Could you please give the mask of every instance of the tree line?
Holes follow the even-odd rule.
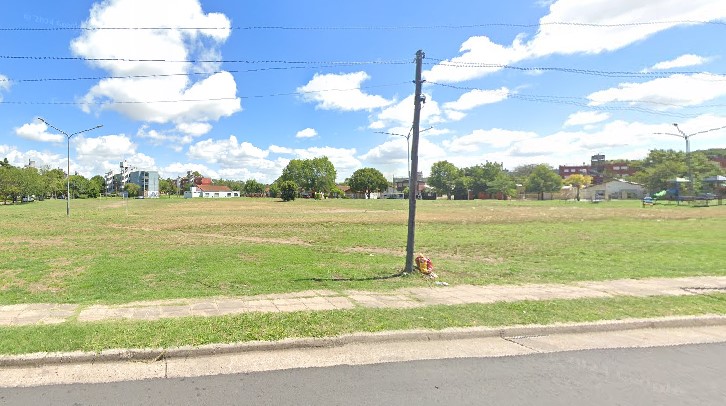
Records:
[[[525,192],[537,193],[542,200],[544,194],[561,190],[562,185],[571,185],[576,188],[578,200],[580,189],[589,185],[592,181],[591,175],[573,174],[563,180],[554,168],[546,164],[521,165],[511,170],[504,169],[503,163],[485,161],[481,164],[460,168],[445,160],[433,163],[427,182],[436,192],[449,198],[465,199],[470,196],[507,199],[517,195],[518,184]],[[249,196],[261,196],[280,197],[284,200],[291,200],[302,195],[342,197],[343,193],[336,184],[337,171],[329,159],[325,156],[311,159],[292,159],[279,176],[269,187],[253,179],[243,181],[219,179],[214,180],[214,184],[227,186]],[[65,172],[60,169],[25,167],[15,167],[5,158],[0,164],[0,198],[5,202],[17,202],[28,196],[35,196],[39,198],[63,198],[66,193]],[[607,163],[624,163],[636,171],[633,175],[623,177],[643,185],[651,193],[670,188],[669,179],[688,176],[688,160],[684,152],[671,150],[653,149],[643,160],[612,160]],[[705,177],[726,174],[710,157],[726,157],[726,150],[721,149],[692,152],[689,157],[696,190],[704,190],[702,181]],[[369,167],[356,170],[346,182],[352,191],[364,194],[369,198],[371,193],[385,191],[391,184],[379,170]],[[105,191],[105,179],[98,174],[89,179],[75,173],[69,177],[71,198],[98,198]],[[182,193],[176,179],[160,179],[159,187],[161,193],[171,195]],[[606,171],[603,175],[606,179],[616,176]],[[202,176],[197,171],[193,176]]]
[[[40,168],[40,169],[29,166],[23,167],[12,166],[5,157],[0,163],[0,197],[4,203],[11,202],[15,203],[23,200],[53,198],[64,198],[67,192],[66,173],[60,169]],[[69,177],[70,193],[72,198],[94,198],[100,196],[104,189],[104,178],[98,175],[88,179],[80,175],[76,174]]]

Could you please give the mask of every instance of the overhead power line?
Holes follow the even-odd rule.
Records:
[[[338,64],[336,65],[316,65],[294,66],[286,66],[257,68],[241,70],[196,71],[181,73],[158,74],[136,75],[121,75],[99,76],[63,77],[49,77],[9,79],[11,78],[0,78],[0,82],[7,82],[22,83],[33,82],[76,81],[118,79],[132,79],[159,78],[183,76],[199,76],[212,75],[225,72],[236,74],[239,73],[248,73],[270,71],[304,69],[315,69],[332,68],[344,66],[357,66],[351,65]]]
[[[180,63],[231,63],[254,64],[280,64],[303,65],[311,65],[315,64],[322,65],[344,65],[348,66],[357,65],[395,65],[412,64],[410,60],[388,61],[379,60],[369,61],[304,61],[282,60],[238,60],[234,59],[228,60],[217,60],[193,59],[185,60],[151,59],[117,58],[112,57],[104,58],[69,57],[61,56],[35,56],[13,55],[0,55],[0,59],[15,60],[40,60],[47,61],[51,60],[64,61],[101,61],[124,62],[157,62]]]
[[[645,107],[631,104],[645,104],[656,105],[666,107],[671,107],[691,109],[700,109],[720,107],[725,106],[719,104],[692,106],[680,105],[653,101],[652,102],[641,100],[622,100],[611,102],[613,104],[596,106],[589,104],[593,101],[586,98],[570,96],[541,95],[531,94],[526,94],[510,93],[506,96],[511,99],[532,102],[552,104],[569,105],[600,111],[634,111],[654,115],[678,118],[695,118],[699,114],[693,114],[673,112],[652,109]],[[482,88],[458,86],[434,82],[427,82],[427,84],[469,91],[474,90],[487,90]]]
[[[714,73],[698,71],[611,71],[587,69],[563,67],[525,67],[513,65],[478,62],[453,62],[442,59],[430,58],[436,63],[427,63],[431,66],[444,66],[458,68],[477,68],[504,69],[531,72],[545,72],[550,71],[616,78],[651,78],[668,77],[676,74],[691,75],[700,74],[717,77],[717,82],[726,77],[725,73]]]
[[[668,25],[708,25],[725,26],[726,22],[718,21],[694,20],[667,20],[663,21],[645,21],[625,23],[594,23],[558,21],[529,23],[515,23],[499,22],[472,24],[462,24],[404,25],[382,26],[276,26],[232,26],[228,27],[212,26],[189,27],[185,26],[175,27],[164,26],[140,27],[123,26],[113,27],[91,27],[80,25],[67,25],[48,27],[0,27],[0,31],[28,31],[32,32],[59,31],[141,31],[186,30],[200,31],[227,30],[252,31],[261,30],[288,31],[379,31],[402,30],[438,30],[445,29],[449,30],[464,29],[489,28],[494,27],[503,28],[535,28],[545,26],[562,26],[596,28],[611,28],[641,26]]]
[[[201,75],[210,75],[224,72],[235,73],[245,73],[282,70],[335,68],[345,66],[358,66],[368,64],[382,64],[391,65],[412,63],[405,61],[342,61],[322,62],[304,61],[269,60],[262,61],[250,60],[190,60],[186,61],[113,58],[97,58],[30,56],[16,56],[0,55],[0,59],[68,60],[105,61],[160,62],[219,63],[227,62],[252,64],[261,63],[277,63],[284,64],[284,66],[269,67],[240,70],[197,71],[185,73],[134,75],[67,77],[29,78],[12,79],[8,78],[0,78],[0,82],[29,82],[74,81],[116,79],[160,78],[167,77]],[[488,68],[505,69],[528,72],[557,72],[615,78],[665,78],[674,75],[704,75],[698,80],[713,81],[726,81],[726,74],[701,71],[611,71],[575,68],[542,66],[526,67],[512,65],[471,62],[452,63],[441,59],[434,59],[439,63],[426,63],[430,66],[444,66],[464,69],[473,68]]]
[[[0,100],[0,104],[17,105],[87,105],[91,104],[96,105],[123,104],[144,104],[167,103],[203,102],[216,101],[220,101],[242,99],[252,99],[272,97],[291,96],[330,92],[342,92],[367,89],[410,85],[409,81],[394,83],[359,87],[343,89],[327,89],[311,91],[282,92],[263,95],[252,95],[233,97],[213,98],[191,99],[148,100],[146,101],[127,100],[101,100],[88,102],[84,101],[22,101]]]

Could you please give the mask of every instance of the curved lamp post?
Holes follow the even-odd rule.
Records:
[[[693,133],[687,134],[680,129],[678,123],[671,124],[675,127],[679,134],[673,133],[653,133],[659,135],[670,135],[679,137],[684,139],[686,143],[686,160],[688,172],[689,184],[689,194],[692,195],[694,194],[694,181],[691,164],[690,153],[690,138],[695,135],[706,133],[719,130],[726,128],[726,126],[719,127]]]
[[[66,136],[67,142],[67,179],[66,208],[67,216],[71,215],[70,214],[69,202],[70,200],[70,147],[70,140],[73,136],[93,130],[97,129],[102,127],[102,125],[95,126],[95,127],[73,133],[69,134],[62,130],[54,126],[42,118],[38,116],[38,120],[57,131]]]

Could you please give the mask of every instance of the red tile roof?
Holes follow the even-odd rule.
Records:
[[[232,192],[232,191],[229,187],[225,186],[213,185],[196,185],[197,189],[203,192]]]

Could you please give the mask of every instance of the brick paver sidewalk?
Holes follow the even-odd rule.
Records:
[[[293,293],[239,297],[226,297],[137,302],[118,305],[36,304],[24,304],[0,306],[0,326],[14,326],[38,324],[55,324],[76,320],[82,322],[118,319],[153,320],[164,318],[195,316],[211,316],[235,314],[250,312],[281,312],[349,309],[357,307],[380,308],[408,308],[435,305],[505,302],[528,300],[568,299],[625,296],[688,295],[701,293],[713,289],[726,289],[726,277],[707,276],[683,278],[659,278],[635,280],[619,280],[565,284],[489,285],[479,286],[466,285],[446,286],[433,286],[429,288],[406,288],[387,292],[349,291],[339,292],[320,290]]]

